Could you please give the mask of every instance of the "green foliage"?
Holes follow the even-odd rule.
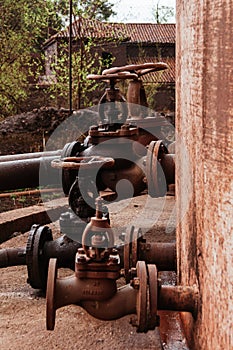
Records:
[[[77,7],[76,5],[76,14],[87,17],[90,19],[96,19],[102,21],[106,21],[110,18],[109,17],[116,14],[113,10],[113,8],[114,4],[112,4],[105,0],[79,0],[78,5]]]
[[[75,109],[81,107],[81,108],[86,107],[92,105],[89,97],[91,92],[95,91],[99,84],[87,79],[87,74],[100,74],[100,68],[98,72],[96,67],[100,67],[100,59],[98,53],[94,51],[95,43],[90,40],[88,42],[84,43],[78,48],[73,52],[72,57],[72,81],[73,79],[72,90],[73,106]],[[64,44],[63,49],[58,57],[56,62],[52,64],[53,76],[55,77],[54,81],[50,86],[49,90],[50,92],[50,96],[58,102],[60,98],[64,99],[68,101],[69,89],[68,90],[69,82],[69,73],[67,49],[67,45]]]
[[[154,16],[157,24],[168,23],[169,19],[173,17],[174,17],[175,12],[173,7],[169,6],[159,5],[160,1],[158,0],[154,8]]]
[[[9,0],[2,0],[0,3],[0,29],[1,27],[0,36],[0,118],[2,118],[21,111],[20,106],[23,101],[27,98],[30,90],[29,81],[32,76],[35,81],[42,68],[40,60],[35,60],[36,55],[41,55],[41,46],[48,37],[53,33],[62,29],[69,13],[69,0],[18,0],[16,3]],[[73,7],[75,15],[79,8],[80,13],[85,14],[91,18],[106,19],[113,13],[112,6],[105,0],[90,0],[86,1],[82,0],[78,1],[76,0]],[[85,73],[79,75],[80,83],[84,79]],[[58,85],[57,93],[61,93],[60,87]],[[74,62],[78,59],[74,56]],[[61,70],[67,69],[59,67]],[[67,74],[64,79],[68,78]]]
[[[0,25],[1,29],[0,36],[0,117],[19,112],[22,101],[26,99],[29,91],[29,85],[28,80],[34,73],[31,68],[33,64],[33,55],[41,50],[41,45],[48,36],[48,28],[53,24],[53,28],[57,30],[61,28],[61,20],[52,9],[53,1],[33,0],[27,1],[23,0],[19,0],[13,3],[9,0],[0,1]]]

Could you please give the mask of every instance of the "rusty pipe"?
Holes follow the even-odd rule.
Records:
[[[161,310],[186,311],[191,312],[195,318],[196,317],[198,308],[199,293],[197,287],[184,286],[180,286],[162,285],[160,288],[158,295],[158,308]]]
[[[10,155],[6,155],[0,156],[0,162],[4,162],[21,160],[32,159],[36,158],[45,157],[51,156],[56,157],[60,156],[62,152],[62,150],[57,150],[53,151],[49,151],[30,153],[16,154]]]
[[[112,320],[120,318],[127,315],[136,313],[136,304],[137,290],[133,289],[129,284],[122,287],[118,288],[117,292],[111,299],[103,301],[83,301],[79,304],[92,316],[102,320]]]
[[[66,235],[62,235],[62,236],[57,238],[56,240],[50,241],[45,242],[43,249],[43,254],[48,260],[52,258],[57,258],[58,266],[58,267],[69,268],[73,270],[74,270],[75,266],[75,256],[77,252],[78,248],[80,248],[81,244],[68,238]]]
[[[0,249],[0,268],[9,267],[9,266],[26,265],[26,251],[24,247],[19,247],[21,248],[12,248]]]
[[[158,270],[161,271],[176,271],[177,266],[176,265],[176,244],[174,243],[164,243],[160,242],[156,243],[151,243],[139,242],[139,245],[138,250],[139,248],[138,256],[139,254],[138,260],[140,260],[144,261],[148,264],[155,264]]]
[[[74,275],[64,278],[60,278],[56,280],[55,285],[55,305],[56,309],[60,308],[67,305],[74,304],[78,304],[82,301],[88,300],[101,301],[106,300],[112,297],[117,291],[116,284],[115,280],[107,279],[101,279],[97,278],[89,279],[83,278],[85,279],[78,278]]]
[[[33,188],[39,186],[40,182],[40,172],[43,173],[47,185],[52,184],[59,184],[59,172],[51,167],[51,161],[55,158],[51,156],[28,159],[26,159],[11,161],[7,161],[0,163],[0,190],[13,190],[21,188]]]

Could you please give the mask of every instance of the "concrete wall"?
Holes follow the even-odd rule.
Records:
[[[197,285],[200,292],[200,304],[197,318],[193,323],[193,337],[191,341],[194,349],[207,350],[228,350],[233,349],[233,227],[232,223],[233,211],[233,71],[233,27],[232,23],[233,13],[233,0],[205,0],[201,1],[191,0],[177,0],[177,46],[176,123],[178,135],[184,143],[178,143],[177,150],[177,186],[178,217],[182,215],[177,232],[178,258],[178,273],[179,283],[185,285]]]

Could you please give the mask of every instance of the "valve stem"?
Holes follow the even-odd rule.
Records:
[[[102,206],[103,199],[100,197],[99,196],[96,200],[96,218],[98,219],[102,219],[103,215],[103,204]]]

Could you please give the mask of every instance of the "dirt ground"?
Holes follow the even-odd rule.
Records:
[[[78,306],[72,305],[57,310],[55,331],[46,331],[46,315],[45,296],[38,290],[33,290],[27,282],[27,266],[15,266],[1,269],[0,286],[0,350],[7,350],[17,349],[28,350],[36,349],[40,350],[49,349],[70,350],[74,349],[81,350],[87,350],[91,348],[97,350],[157,350],[161,349],[172,350],[187,349],[184,338],[177,321],[177,313],[166,313],[167,323],[173,321],[173,335],[169,334],[168,329],[163,330],[160,337],[158,329],[140,334],[129,323],[130,315],[114,321],[101,321],[92,317],[84,310]],[[174,206],[174,197],[167,197],[163,212],[161,213],[162,202],[159,198],[156,207],[152,207],[153,213],[157,210],[159,214],[159,219],[151,228],[147,236],[149,240],[175,242],[175,223],[171,216]],[[127,225],[139,215],[145,206],[146,196],[140,196],[132,199],[127,205],[123,201],[114,213],[110,211],[110,215],[112,226]],[[25,246],[27,239],[27,233],[13,238],[0,246],[1,248]],[[51,223],[52,233],[58,234],[57,223]],[[169,226],[167,223],[170,217]]]

